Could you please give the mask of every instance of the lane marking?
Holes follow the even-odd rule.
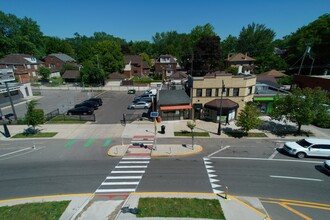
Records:
[[[297,177],[287,176],[280,176],[270,175],[270,177],[275,178],[289,179],[300,180],[315,181],[324,181],[320,179],[306,178]]]
[[[220,149],[220,150],[214,152],[208,155],[207,157],[211,157],[215,154],[224,150],[230,147],[231,146],[225,146],[225,147]]]
[[[92,144],[95,140],[95,138],[92,138],[88,140],[84,145],[85,148],[89,147],[91,144],[92,146]]]
[[[108,147],[112,141],[112,138],[107,139],[104,143],[103,146],[104,147]]]
[[[151,162],[149,161],[120,161],[119,164],[148,164]]]
[[[147,166],[117,166],[114,168],[119,169],[135,168],[147,168]]]
[[[313,202],[309,202],[297,200],[282,199],[276,198],[259,198],[262,200],[267,201],[284,202],[288,203],[303,204],[318,206],[322,206],[329,207],[330,209],[330,204],[319,203]]]
[[[137,185],[140,183],[138,182],[104,182],[100,185]]]
[[[17,153],[28,150],[31,150],[33,148],[29,147],[27,148],[26,148],[19,150],[4,154],[0,155],[0,157],[3,157]]]
[[[142,157],[123,157],[122,160],[150,160],[151,157],[144,157],[140,156]]]
[[[47,148],[43,146],[44,147],[36,148],[37,149],[30,148],[30,151],[25,152],[18,154],[3,158],[0,158],[0,161],[5,160],[6,160],[17,157],[22,156],[26,154],[32,153],[42,149]]]
[[[278,153],[278,151],[276,149],[275,152],[267,159],[271,159],[270,160],[274,158]]]
[[[109,176],[107,177],[105,178],[107,179],[142,179],[142,176]]]
[[[265,161],[269,161],[269,159],[267,158],[252,158],[236,157],[212,157],[212,159],[223,159],[240,160],[256,160]],[[306,163],[310,163],[323,164],[323,162],[319,161],[315,161],[301,160],[297,160],[281,159],[273,159],[270,161],[287,162],[295,162]]]
[[[287,209],[292,212],[296,214],[306,220],[311,220],[313,219],[309,217],[288,206],[284,203],[279,203],[279,205],[286,209]]]
[[[131,189],[129,188],[127,189],[100,189],[96,190],[96,193],[102,193],[117,192],[133,192],[135,191],[135,187],[134,190],[132,187]]]
[[[69,141],[64,145],[66,148],[69,148],[74,144],[76,143],[77,139],[73,139]]]
[[[125,174],[130,173],[145,173],[145,171],[113,171],[110,173],[127,173]]]

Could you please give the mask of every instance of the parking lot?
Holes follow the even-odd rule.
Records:
[[[127,114],[127,118],[129,118],[129,114],[135,114],[141,116],[143,112],[147,112],[149,110],[128,110],[127,108],[129,104],[131,104],[135,97],[143,93],[144,92],[138,92],[135,94],[127,94],[127,91],[84,91],[72,89],[68,90],[52,90],[41,90],[41,96],[35,96],[38,102],[37,108],[43,109],[46,114],[57,109],[59,109],[60,114],[65,114],[68,110],[74,107],[74,105],[95,96],[102,98],[104,104],[98,108],[100,109],[94,111],[96,118],[96,123],[101,124],[118,124],[123,118],[123,114]],[[26,101],[22,101],[22,102],[15,104],[15,110],[18,118],[24,117],[26,113]],[[2,107],[3,114],[8,114],[13,112],[13,111],[9,103],[6,107]]]

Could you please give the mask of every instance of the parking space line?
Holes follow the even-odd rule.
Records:
[[[215,154],[224,150],[230,147],[231,146],[226,146],[224,147],[219,150],[212,153],[207,156],[207,157],[211,157]]]
[[[77,140],[78,139],[73,139],[69,141],[64,145],[67,149],[68,148],[71,147]]]
[[[4,154],[0,155],[0,157],[3,157],[17,153],[28,150],[31,150],[31,147],[27,147],[29,148],[26,148],[19,150]]]
[[[278,153],[278,151],[276,149],[275,152],[267,159],[273,159]]]
[[[107,139],[104,143],[103,146],[104,147],[108,147],[112,141],[112,138]]]
[[[92,146],[92,144],[95,140],[95,138],[92,138],[88,140],[84,145],[85,148],[89,147],[91,144]]]

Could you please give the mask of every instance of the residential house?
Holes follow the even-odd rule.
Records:
[[[245,73],[249,74],[253,73],[255,59],[248,56],[246,55],[248,54],[236,53],[229,53],[227,59],[225,59],[226,68],[231,67],[237,67],[238,69],[238,73]]]
[[[193,77],[189,76],[187,85],[190,92],[191,101],[193,106],[192,117],[198,119],[203,119],[218,122],[220,117],[219,116],[221,110],[221,118],[222,122],[226,117],[230,120],[236,119],[237,115],[244,107],[246,103],[252,101],[255,89],[256,81],[255,75],[245,74],[232,75],[224,72],[217,71],[206,75],[203,77]]]
[[[162,76],[163,81],[166,81],[168,78],[169,77],[177,72],[177,66],[178,64],[175,58],[171,55],[161,55],[157,60],[154,65],[155,69],[155,74],[162,74],[163,78]]]
[[[66,70],[62,76],[63,80],[66,82],[72,83],[73,82],[79,82],[80,80],[80,71],[78,70]]]
[[[29,83],[33,77],[38,78],[38,72],[37,74],[39,67],[44,64],[43,63],[42,61],[36,59],[33,55],[23,54],[10,54],[0,59],[0,69],[9,69],[7,68],[13,69],[15,78],[16,78],[17,82],[22,83]]]
[[[68,55],[63,53],[53,53],[48,55],[44,58],[45,62],[45,67],[47,67],[51,69],[55,69],[60,71],[65,64],[70,64],[74,65],[78,67],[78,65],[75,59],[74,59]]]
[[[144,59],[139,55],[125,55],[124,57],[125,63],[124,74],[126,77],[127,78],[131,78],[135,76],[139,77],[139,78],[143,76],[147,76],[149,73],[150,68],[147,62],[142,60]]]

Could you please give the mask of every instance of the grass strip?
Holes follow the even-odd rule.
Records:
[[[179,198],[139,198],[138,208],[141,212],[136,217],[168,217],[197,218],[221,219],[225,219],[224,215],[221,208],[219,201],[217,199],[213,199]]]
[[[192,133],[188,131],[182,131],[178,132],[174,132],[174,136],[192,136]],[[196,136],[203,137],[208,137],[210,136],[208,132],[193,132],[193,134],[196,138]]]
[[[230,137],[240,138],[245,137],[266,137],[268,136],[264,133],[258,133],[250,132],[246,134],[247,133],[241,132],[226,132],[224,133]]]
[[[35,203],[31,203],[23,204],[12,206],[6,206],[0,207],[0,219],[5,220],[16,220],[20,219],[29,220],[42,220],[59,219],[67,207],[69,205],[70,201],[62,201],[58,202],[51,202]]]
[[[87,122],[83,120],[79,120],[79,119],[64,115],[59,115],[46,122],[46,124],[83,124]]]
[[[11,137],[12,138],[42,138],[53,137],[58,133],[56,132],[42,132],[44,133],[30,134],[19,133]]]

